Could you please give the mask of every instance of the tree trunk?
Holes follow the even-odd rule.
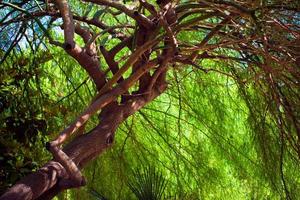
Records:
[[[135,97],[131,99],[124,104],[119,104],[114,102],[106,106],[102,111],[100,115],[100,124],[87,133],[77,137],[74,140],[64,147],[63,151],[68,155],[79,168],[83,168],[87,163],[95,158],[112,145],[116,130],[120,124],[130,116],[150,102],[159,95],[166,89],[166,84],[164,83],[160,85],[159,89],[155,89],[148,97],[143,96]],[[60,192],[66,189],[59,185],[59,180],[69,177],[63,166],[58,162],[51,160],[36,172],[24,178],[18,182],[4,194],[0,198],[0,200],[16,200],[45,199],[50,199],[57,195]]]

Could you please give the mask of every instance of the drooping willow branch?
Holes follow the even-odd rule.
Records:
[[[114,80],[108,83],[102,93],[101,91],[100,91],[92,103],[75,121],[62,132],[60,134],[52,143],[51,141],[51,145],[57,146],[63,143],[69,136],[77,131],[82,125],[86,123],[89,118],[95,113],[102,108],[107,105],[114,100],[118,96],[122,94],[128,90],[144,73],[157,64],[157,61],[154,60],[149,62],[145,65],[137,70],[135,73],[115,87],[109,91],[110,92],[106,91],[111,87],[114,82],[118,80],[117,78],[111,80]],[[120,76],[118,75],[122,73],[120,73],[115,76],[118,77]],[[119,71],[123,69],[122,67]]]

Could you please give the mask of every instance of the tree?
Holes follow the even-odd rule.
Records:
[[[58,1],[1,2],[1,9],[5,10],[1,17],[2,36],[11,43],[9,48],[3,47],[2,64],[7,59],[14,48],[22,43],[22,39],[34,36],[26,31],[30,29],[39,29],[39,40],[47,46],[60,47],[86,71],[97,88],[97,93],[85,110],[51,142],[46,146],[54,158],[37,171],[19,181],[5,193],[0,199],[49,199],[66,189],[83,186],[86,182],[80,171],[87,163],[98,156],[113,144],[115,133],[119,126],[130,116],[134,114],[167,90],[169,80],[175,78],[169,74],[174,71],[179,74],[184,69],[200,70],[204,76],[211,73],[217,73],[229,78],[238,85],[241,98],[245,99],[254,127],[261,137],[266,128],[260,125],[264,117],[261,113],[265,109],[271,121],[274,120],[278,131],[278,148],[281,152],[281,170],[283,174],[283,150],[289,152],[291,157],[300,158],[299,95],[300,61],[299,48],[299,4],[296,0],[286,3],[279,1],[245,1],[241,2],[217,0],[195,1],[177,1],[159,0],[155,2],[142,0],[136,1],[86,0],[76,2]],[[99,123],[91,130],[85,133],[85,124],[99,111]],[[208,68],[201,65],[207,60],[213,60],[217,63],[222,62],[226,67],[218,68],[214,66]],[[19,26],[19,34],[11,41],[12,33],[7,29]],[[286,198],[291,198],[283,175],[282,180]],[[63,40],[54,31],[59,30],[57,23],[62,23]],[[267,108],[262,108],[263,104],[258,103],[262,100],[269,103]],[[255,91],[260,95],[260,99],[255,99]],[[60,146],[68,141],[64,148]],[[69,140],[73,134],[77,136]],[[268,155],[267,151],[262,155]]]

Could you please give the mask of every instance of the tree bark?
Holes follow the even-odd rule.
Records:
[[[116,102],[111,103],[103,109],[100,115],[100,121],[99,125],[89,132],[78,137],[64,147],[63,151],[68,155],[79,168],[83,168],[87,163],[95,158],[112,145],[116,131],[119,125],[131,115],[133,114],[162,93],[166,88],[166,83],[161,83],[156,85],[149,95],[134,97],[124,104],[119,104]],[[60,180],[68,177],[68,175],[60,163],[52,160],[46,164],[36,172],[24,178],[18,182],[3,195],[0,198],[0,200],[19,200],[42,199],[50,199],[57,195],[59,192],[69,188],[64,188],[59,185]]]

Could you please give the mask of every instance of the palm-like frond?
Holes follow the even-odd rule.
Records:
[[[91,196],[92,196],[97,200],[109,200],[107,198],[102,195],[102,194],[95,190],[96,189],[91,188],[90,190],[89,188],[89,192]]]
[[[161,172],[158,171],[153,167],[148,166],[141,169],[137,169],[133,171],[133,175],[131,179],[128,181],[128,185],[131,190],[139,200],[158,200],[163,199],[164,195],[164,193],[167,183],[167,181]]]

